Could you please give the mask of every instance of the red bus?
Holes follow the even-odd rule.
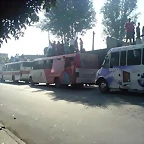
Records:
[[[95,84],[95,79],[96,73],[98,69],[98,59],[97,55],[85,53],[75,53],[73,54],[62,55],[58,56],[48,57],[36,59],[32,62],[32,68],[30,74],[30,78],[31,84],[42,83],[51,84],[55,84],[55,85],[57,88],[61,86],[62,85],[67,85],[71,84],[73,86],[81,86],[84,84],[88,84],[90,85]]]

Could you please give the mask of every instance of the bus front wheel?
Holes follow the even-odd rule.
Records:
[[[1,82],[5,82],[4,78],[3,77],[2,75]]]
[[[18,83],[18,80],[15,80],[15,76],[12,76],[12,79],[13,83]]]
[[[111,90],[110,89],[106,80],[105,79],[101,79],[100,81],[99,79],[99,85],[98,83],[100,91],[103,93],[107,93]]]
[[[33,81],[32,77],[30,75],[29,80],[30,83],[32,87],[33,85],[34,87],[35,83]]]

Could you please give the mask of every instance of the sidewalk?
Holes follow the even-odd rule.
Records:
[[[23,142],[11,133],[9,130],[5,129],[3,125],[1,123],[0,126],[0,144],[26,144]]]

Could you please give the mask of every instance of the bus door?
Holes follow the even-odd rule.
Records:
[[[44,77],[45,79],[44,68],[44,61],[42,60],[38,61],[37,62],[37,70],[35,72],[35,76],[36,82],[41,83],[45,83]]]
[[[43,70],[44,68],[43,72],[40,73],[41,78],[44,83],[49,83],[49,84],[53,83],[52,75],[51,71],[53,63],[53,59],[46,59],[48,60],[44,60],[43,63]]]
[[[40,71],[39,63],[38,62],[40,61],[33,61],[32,64],[32,68],[30,74],[32,76],[33,82],[37,82],[38,84],[40,77],[39,79],[40,75],[39,69]]]
[[[54,78],[57,77],[59,77],[61,81],[61,76],[64,70],[65,59],[63,57],[61,58],[57,58],[53,60],[51,71],[51,75],[49,76],[49,80],[54,82]]]
[[[128,50],[127,53],[127,65],[129,73],[129,75],[127,74],[124,75],[126,76],[124,77],[129,78],[131,85],[130,84],[130,89],[136,89],[140,90],[144,88],[140,86],[138,82],[138,80],[142,79],[141,78],[143,67],[141,64],[142,64],[142,49],[131,49],[133,50]]]
[[[122,80],[123,76],[122,71],[119,65],[119,60],[120,52],[119,51],[117,52],[112,52],[110,58],[109,74],[109,76],[108,80],[109,78],[110,87],[113,88],[120,88],[122,84]]]
[[[130,69],[127,68],[126,70],[127,64],[127,58],[126,60],[127,56],[127,51],[125,50],[126,51],[121,51],[120,54],[120,63],[121,75],[120,73],[121,77],[120,76],[121,80],[120,78],[121,83],[120,88],[129,88],[131,82],[131,78]]]
[[[22,62],[20,70],[21,79],[24,79],[22,80],[27,79],[29,78],[29,74],[31,69],[31,62]]]
[[[14,63],[16,64],[11,64],[11,70],[10,68],[12,75],[10,76],[14,76],[14,79],[18,81],[19,79],[20,81],[20,73],[21,63]]]

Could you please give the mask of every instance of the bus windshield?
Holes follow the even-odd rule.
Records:
[[[81,54],[80,55],[80,67],[82,68],[95,69],[99,66],[97,66],[98,63],[97,56],[93,54],[89,54],[83,53]]]
[[[23,67],[31,67],[32,66],[31,62],[24,62],[22,63]]]

